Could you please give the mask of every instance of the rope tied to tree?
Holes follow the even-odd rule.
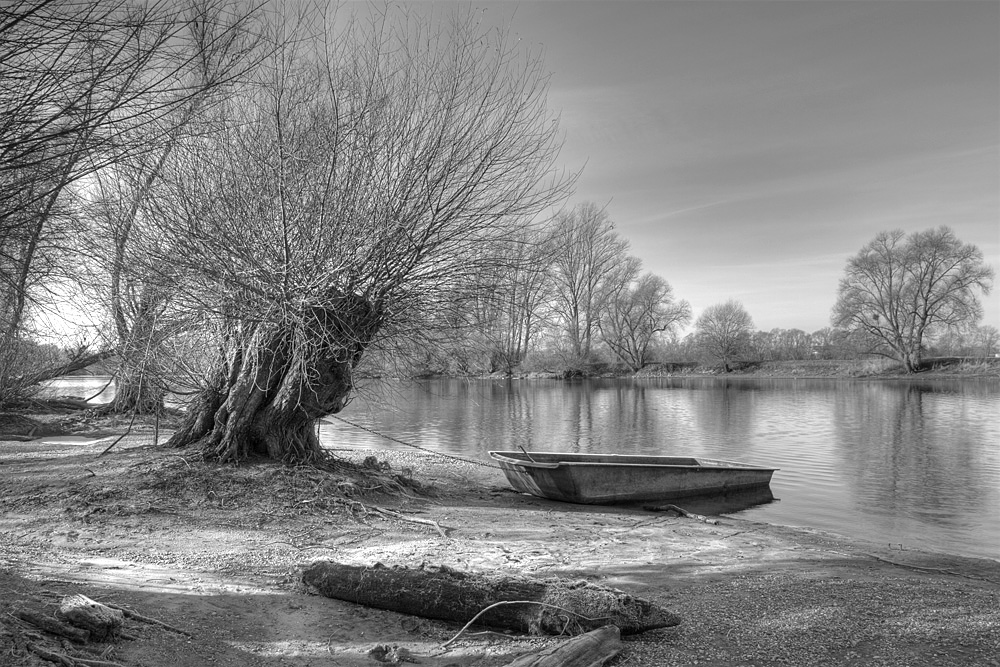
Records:
[[[343,418],[335,415],[329,415],[323,419],[335,419],[348,425],[398,444],[409,447],[440,457],[490,468],[501,469],[499,466],[484,462],[439,452],[408,442],[401,440]]]

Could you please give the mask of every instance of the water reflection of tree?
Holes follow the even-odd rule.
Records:
[[[651,409],[647,399],[647,387],[639,381],[621,381],[605,389],[602,397],[609,405],[606,428],[609,434],[615,434],[617,438],[610,450],[612,453],[631,454],[641,452],[649,434],[657,432],[654,416],[655,410]]]
[[[455,386],[455,398],[447,402],[425,407],[433,414],[439,414],[444,422],[444,431],[441,445],[445,451],[458,455],[484,457],[487,451],[495,449],[504,450],[522,447],[528,450],[549,449],[542,444],[544,438],[535,433],[535,416],[539,408],[536,404],[536,387],[507,378],[500,380],[448,380]]]
[[[567,441],[577,448],[571,451],[679,455],[727,455],[746,452],[751,446],[758,418],[757,402],[761,393],[753,382],[711,380],[691,386],[652,380],[617,380],[582,382],[569,388],[564,416],[567,424]]]
[[[691,454],[691,434],[696,430],[693,426],[688,391],[671,391],[669,387],[654,380],[617,379],[588,382],[574,387],[568,420],[573,430],[572,441],[583,452],[603,452],[621,454]]]
[[[527,450],[547,449],[535,441],[536,415],[535,386],[518,381],[508,379],[502,382],[491,382],[489,394],[491,402],[498,406],[495,417],[488,420],[486,426],[500,436],[499,442],[512,448],[522,447]]]
[[[711,391],[695,391],[691,393],[693,411],[702,443],[709,451],[718,450],[725,452],[747,452],[751,451],[759,415],[758,402],[761,397],[761,389],[757,382],[722,378],[714,381],[710,386]]]
[[[941,525],[954,525],[956,515],[988,511],[983,505],[986,496],[975,478],[982,462],[977,461],[977,451],[982,449],[968,429],[962,427],[964,403],[959,395],[922,384],[871,384],[850,384],[837,394],[834,413],[836,443],[856,505],[869,512],[890,517],[918,517],[922,520]]]
[[[588,452],[597,451],[603,443],[603,439],[599,434],[595,435],[595,420],[594,392],[590,382],[584,381],[569,384],[565,393],[564,434],[563,442],[565,447],[564,451],[575,452]],[[559,412],[552,413],[553,420],[558,419]]]

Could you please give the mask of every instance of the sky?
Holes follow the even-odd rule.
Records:
[[[582,171],[569,205],[591,201],[605,208],[645,269],[665,278],[698,316],[708,306],[732,299],[742,302],[758,329],[795,328],[811,332],[827,326],[846,262],[881,231],[900,228],[908,233],[948,224],[963,242],[975,244],[1000,275],[1000,2],[885,0],[663,0],[551,0],[515,2],[473,2],[491,22],[505,23],[526,48],[541,50],[550,79],[549,105],[559,113],[565,138],[560,165]],[[983,323],[1000,327],[1000,284],[989,296],[979,295],[985,311]]]

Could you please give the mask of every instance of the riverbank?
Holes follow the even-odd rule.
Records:
[[[720,366],[691,362],[653,363],[636,372],[606,365],[569,369],[520,371],[512,374],[497,373],[487,376],[496,379],[571,379],[593,377],[627,377],[650,378],[673,377],[759,377],[777,379],[870,379],[875,380],[1000,379],[1000,358],[972,359],[947,357],[926,359],[920,372],[907,374],[900,363],[886,359],[763,361],[735,362],[727,373]]]
[[[702,375],[766,377],[775,379],[790,378],[899,379],[907,380],[1000,378],[1000,359],[929,358],[925,361],[918,373],[906,373],[901,364],[892,360],[880,359],[852,360],[812,360],[743,362],[735,365],[735,369],[725,374],[718,368],[699,366],[690,369],[691,374]],[[640,372],[651,377],[676,374],[674,370],[668,365],[659,367],[653,366]]]
[[[856,542],[830,535],[724,517],[716,524],[643,511],[559,504],[514,493],[496,468],[414,451],[334,450],[344,466],[337,472],[269,465],[221,467],[151,446],[153,432],[144,424],[103,456],[97,456],[114,440],[55,438],[47,442],[0,442],[3,517],[0,532],[0,654],[26,665],[41,664],[21,643],[29,630],[5,613],[19,607],[51,612],[63,595],[79,591],[96,600],[124,606],[190,633],[188,638],[158,626],[129,622],[134,639],[109,645],[103,659],[126,665],[299,666],[329,664],[357,666],[378,664],[369,653],[378,645],[399,646],[422,665],[495,667],[559,639],[467,634],[446,649],[441,646],[460,629],[455,625],[371,609],[310,595],[298,578],[303,565],[321,557],[359,564],[445,565],[460,570],[568,577],[612,586],[659,603],[683,617],[682,625],[629,637],[612,666],[727,665],[1000,665],[1000,563]]]

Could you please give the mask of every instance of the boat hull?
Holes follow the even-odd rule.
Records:
[[[497,461],[512,487],[519,491],[548,499],[581,504],[619,504],[721,494],[768,486],[775,469],[712,459],[684,457],[574,454],[568,453],[491,451],[490,456]]]

